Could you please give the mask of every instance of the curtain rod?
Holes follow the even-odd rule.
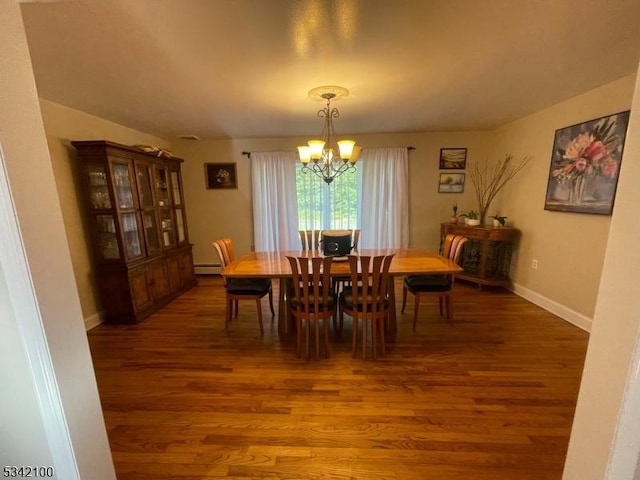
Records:
[[[246,151],[242,151],[242,155],[248,156],[246,157],[249,158],[250,158],[252,152]],[[409,146],[408,145],[407,150],[415,150],[416,148],[412,146]]]

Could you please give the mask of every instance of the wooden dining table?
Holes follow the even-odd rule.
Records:
[[[285,286],[287,279],[292,278],[292,273],[287,256],[309,258],[323,256],[321,251],[312,250],[296,251],[264,252],[251,252],[238,258],[222,270],[222,275],[226,278],[268,278],[280,280],[278,311],[278,331],[281,335],[287,332]],[[392,277],[398,276],[428,274],[454,274],[462,272],[462,268],[447,258],[425,249],[407,248],[409,249],[361,249],[352,253],[352,255],[372,256],[381,255],[394,255],[389,272]],[[347,279],[350,275],[349,263],[343,256],[340,260],[334,259],[331,268],[331,277]],[[388,326],[390,332],[395,332],[397,328],[396,317],[396,308],[391,308]],[[395,306],[395,288],[389,288],[390,304]]]

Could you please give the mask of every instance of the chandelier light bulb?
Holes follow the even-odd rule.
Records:
[[[303,165],[307,165],[310,161],[311,160],[311,156],[310,147],[308,146],[299,146],[297,147],[299,154],[299,158]]]
[[[340,153],[340,158],[346,162],[351,159],[352,153],[355,145],[355,141],[351,140],[342,140],[337,142],[339,147]]]
[[[317,162],[317,161],[321,159],[324,149],[325,141],[321,140],[310,140],[308,142],[310,153],[311,159]]]

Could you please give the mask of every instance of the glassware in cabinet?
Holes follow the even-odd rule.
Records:
[[[88,177],[89,193],[92,206],[95,209],[107,209],[112,208],[108,185],[106,170],[104,164],[87,164],[86,171]]]
[[[158,166],[154,168],[155,175],[156,191],[158,206],[162,207],[170,205],[169,194],[168,173],[166,167],[158,167]]]
[[[162,243],[164,248],[176,246],[176,241],[174,227],[173,225],[172,212],[170,209],[160,209],[160,222],[162,233]]]
[[[130,173],[130,167],[128,163],[118,163],[114,162],[112,167],[117,201],[118,206],[122,209],[129,209],[134,208],[135,204],[134,203],[133,191]]]
[[[109,260],[120,259],[120,252],[117,238],[116,225],[115,220],[113,215],[96,215],[95,217],[97,226],[98,240],[100,248],[100,252],[103,258]]]
[[[123,241],[128,259],[142,256],[142,250],[140,238],[140,232],[138,226],[138,222],[136,213],[128,213],[121,216],[123,236]]]

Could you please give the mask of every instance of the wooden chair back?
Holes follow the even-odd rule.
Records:
[[[337,305],[333,291],[330,275],[331,271],[332,257],[293,257],[287,256],[292,272],[292,294],[289,299],[289,308],[296,321],[297,339],[297,354],[300,355],[303,329],[305,332],[307,357],[310,353],[309,347],[311,323],[314,327],[315,337],[315,348],[316,358],[319,358],[320,348],[319,344],[320,338],[319,329],[321,320],[324,334],[325,354],[329,357],[328,336],[328,319],[335,314]]]
[[[312,250],[319,250],[319,246],[321,237],[322,230],[299,230],[300,239],[301,243],[301,250],[305,251]]]
[[[362,333],[362,354],[364,359],[366,355],[367,332],[369,323],[371,327],[372,349],[372,358],[376,360],[378,339],[381,346],[382,354],[385,355],[385,344],[384,335],[385,319],[391,306],[388,297],[390,282],[389,268],[394,255],[369,256],[358,256],[352,255],[348,256],[350,268],[350,278],[352,287],[344,291],[341,298],[341,317],[343,312],[349,314],[353,320],[353,328],[352,351],[355,358],[358,332],[358,324],[361,319],[363,324]]]
[[[460,235],[447,234],[444,240],[441,254],[456,263],[458,263],[464,244],[467,242],[468,238]]]
[[[214,240],[211,244],[217,252],[220,259],[222,268],[227,266],[234,260],[233,244],[231,238],[225,238],[221,239]]]
[[[359,287],[352,290],[353,300],[353,304],[359,312],[377,314],[385,308],[385,301],[387,298],[389,283],[389,268],[394,255],[371,256],[360,256],[350,255],[348,259],[350,267],[350,276],[351,284]]]
[[[301,248],[303,251],[314,250],[320,250],[320,244],[324,232],[333,233],[343,232],[351,234],[352,244],[354,250],[358,249],[360,233],[360,229],[346,230],[299,230]]]

